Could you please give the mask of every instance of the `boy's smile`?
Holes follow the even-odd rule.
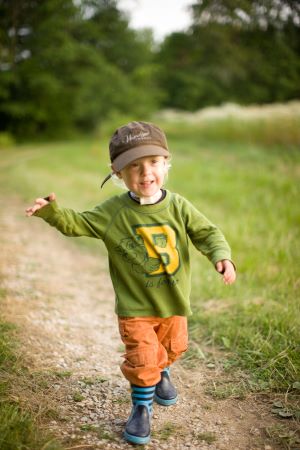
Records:
[[[156,194],[162,187],[167,170],[166,158],[162,156],[147,156],[135,160],[119,172],[117,172],[117,176],[123,180],[129,190],[139,197],[150,197]]]

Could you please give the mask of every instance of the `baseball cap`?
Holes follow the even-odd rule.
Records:
[[[133,161],[141,157],[158,155],[166,157],[170,155],[165,134],[159,127],[149,122],[134,121],[118,128],[114,133],[109,144],[109,149],[110,159],[113,169],[117,172],[121,170]],[[104,180],[101,185],[101,189],[105,183],[113,174],[109,174]]]

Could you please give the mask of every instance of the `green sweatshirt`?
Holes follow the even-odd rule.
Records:
[[[141,205],[133,200],[127,193],[113,197],[98,205],[94,209],[79,213],[71,209],[61,208],[53,201],[34,213],[67,236],[86,236],[102,239],[108,251],[110,273],[116,297],[115,311],[120,316],[149,316],[168,317],[174,315],[185,316],[191,314],[190,301],[191,277],[189,247],[189,239],[199,251],[215,265],[218,260],[231,259],[230,248],[221,231],[196,209],[193,205],[180,195],[166,191],[166,197],[158,203],[151,205]]]

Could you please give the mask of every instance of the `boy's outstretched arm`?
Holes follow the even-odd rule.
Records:
[[[102,204],[98,205],[93,209],[81,212],[77,212],[70,208],[59,207],[56,201],[56,195],[52,192],[49,196],[42,198],[37,198],[32,206],[26,209],[26,215],[41,218],[51,226],[55,227],[59,231],[66,236],[75,237],[85,236],[99,239],[103,239],[107,229],[108,225],[111,221],[111,212],[105,209]]]
[[[26,209],[26,215],[28,216],[32,216],[36,211],[40,209],[46,205],[50,202],[56,200],[56,196],[55,193],[51,193],[48,197],[44,198],[37,198],[35,201],[34,205]]]
[[[222,274],[223,274],[223,280],[225,284],[232,284],[235,282],[236,278],[236,272],[235,268],[233,264],[230,260],[224,260],[218,261],[215,266],[217,271]]]

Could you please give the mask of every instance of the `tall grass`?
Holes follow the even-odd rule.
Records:
[[[296,148],[269,147],[245,144],[201,144],[195,136],[191,135],[182,142],[174,141],[172,174],[169,187],[179,190],[224,231],[232,247],[233,257],[238,269],[237,284],[229,288],[224,287],[209,265],[193,252],[193,282],[192,301],[195,314],[190,318],[191,336],[199,342],[218,345],[232,352],[229,363],[250,370],[257,383],[273,389],[289,389],[300,376],[300,305],[299,298],[300,272],[298,263],[300,254],[299,235],[300,154]]]
[[[224,349],[230,354],[224,362],[225,366],[232,369],[237,366],[249,371],[257,385],[276,390],[291,389],[300,372],[300,308],[299,295],[300,277],[299,262],[300,208],[299,204],[300,184],[300,150],[288,139],[281,145],[274,145],[275,139],[271,139],[272,145],[267,145],[265,139],[260,142],[262,134],[257,134],[252,143],[245,140],[237,142],[227,129],[228,139],[221,138],[209,140],[207,134],[202,134],[196,125],[168,121],[167,126],[167,135],[173,158],[168,183],[169,188],[185,196],[222,229],[231,245],[238,272],[237,284],[229,287],[222,284],[221,279],[205,258],[192,249],[193,282],[191,299],[194,312],[189,321],[191,337],[201,345],[212,344]],[[21,146],[1,152],[2,177],[1,182],[2,191],[9,196],[17,195],[30,204],[35,197],[55,191],[60,204],[82,210],[90,207],[110,196],[121,191],[108,182],[100,191],[100,182],[108,172],[108,137],[97,140],[93,138],[80,141]],[[75,240],[94,249],[95,241],[87,239]],[[30,221],[39,219],[24,219],[24,226],[30,226]],[[276,120],[271,127],[276,130]],[[299,130],[293,129],[295,137]]]
[[[189,137],[190,133],[202,140],[217,142],[240,142],[268,145],[300,146],[300,101],[294,101],[287,104],[263,105],[262,106],[256,105],[244,107],[233,104],[227,104],[220,107],[209,107],[194,113],[190,113],[171,110],[166,110],[157,114],[156,119],[169,134]]]
[[[299,220],[300,216],[299,199],[300,154],[296,148],[269,147],[245,144],[202,144],[191,134],[184,142],[174,141],[174,155],[173,168],[170,184],[173,189],[178,189],[223,230],[232,247],[233,257],[238,269],[237,283],[230,288],[224,287],[209,265],[194,252],[193,259],[193,282],[192,303],[196,313],[190,320],[193,338],[201,344],[205,340],[232,352],[231,363],[249,370],[258,381],[274,389],[285,389],[292,386],[300,374],[300,308],[299,295],[300,271],[297,262],[299,258]]]
[[[13,338],[15,329],[15,326],[4,321],[0,317],[0,446],[1,450],[8,450],[23,449],[38,450],[42,448],[45,450],[60,450],[62,448],[55,440],[39,430],[35,422],[33,415],[25,408],[19,405],[17,400],[10,393],[11,387],[13,380],[25,376],[22,372],[21,365],[16,355],[16,342]]]

